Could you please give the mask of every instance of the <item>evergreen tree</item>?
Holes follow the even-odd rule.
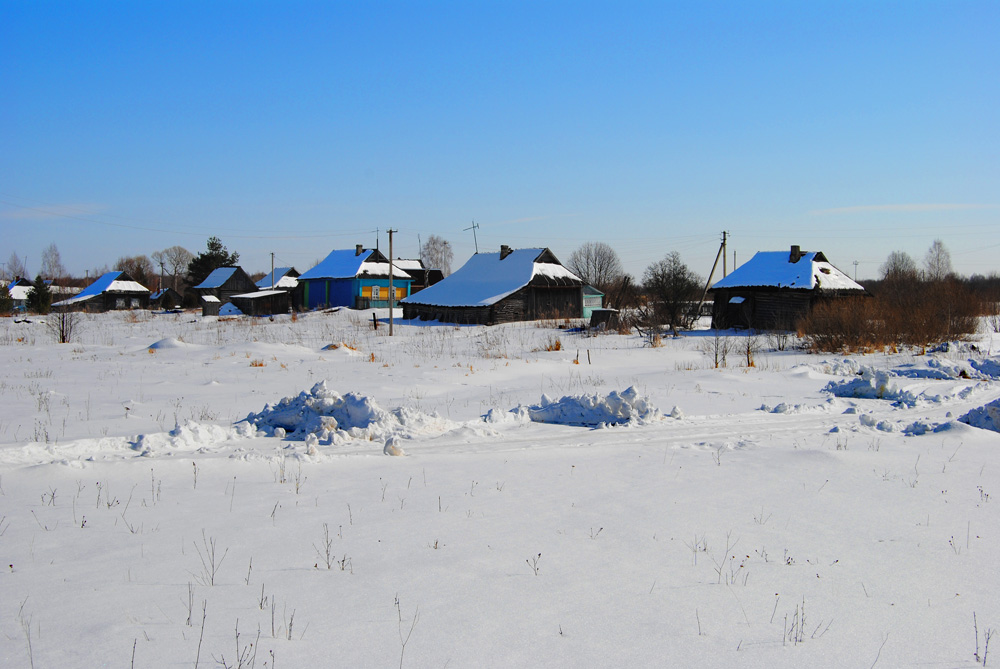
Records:
[[[48,314],[52,303],[52,293],[39,274],[32,284],[32,286],[27,295],[27,311],[39,314]]]
[[[14,306],[13,299],[10,294],[8,286],[0,286],[0,316],[5,316],[10,314],[13,310]]]
[[[213,270],[223,267],[235,266],[240,258],[238,253],[229,253],[219,238],[212,236],[207,240],[207,249],[193,258],[188,265],[188,283],[192,286],[196,286],[203,282]]]

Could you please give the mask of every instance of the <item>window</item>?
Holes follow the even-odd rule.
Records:
[[[371,300],[380,300],[380,287],[376,285],[377,286],[372,286],[371,291]]]

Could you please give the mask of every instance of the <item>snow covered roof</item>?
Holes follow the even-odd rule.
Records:
[[[559,263],[547,248],[530,248],[513,250],[503,257],[500,252],[475,254],[458,270],[438,283],[400,301],[404,303],[443,306],[490,306],[527,285],[536,277],[582,283],[579,277]]]
[[[786,251],[777,252],[758,252],[747,262],[713,285],[713,289],[728,288],[766,287],[800,289],[852,290],[865,291],[863,287],[827,261],[821,252],[802,252],[796,261],[792,262],[792,255]]]
[[[204,301],[208,303],[218,303],[222,301],[219,298],[213,295],[204,295],[200,297]]]
[[[365,249],[359,254],[355,249],[333,250],[322,262],[300,275],[299,280],[351,278],[362,276],[378,277],[389,277],[389,263],[378,250]],[[393,266],[393,277],[412,280],[411,276],[397,266]]]
[[[266,290],[262,290],[250,293],[246,293],[237,295],[233,295],[231,299],[259,299],[271,296],[280,295],[286,295],[286,292],[278,289],[272,290],[268,289]]]
[[[31,285],[18,284],[8,288],[8,291],[14,301],[26,301],[28,293],[31,289]]]
[[[220,267],[211,272],[202,283],[194,287],[194,289],[211,289],[220,287],[237,271],[238,267]]]
[[[289,274],[295,271],[293,267],[286,267],[282,268],[276,268],[255,284],[261,290],[270,290],[272,287],[272,274],[274,277],[273,287],[291,290],[297,286],[298,282],[298,278]]]
[[[416,271],[421,272],[425,270],[425,268],[421,260],[417,259],[401,259],[397,258],[393,262],[394,267],[397,267],[405,271]]]
[[[104,293],[149,293],[150,291],[123,272],[115,271],[104,274],[73,297],[53,304],[52,306],[67,306],[88,300]]]

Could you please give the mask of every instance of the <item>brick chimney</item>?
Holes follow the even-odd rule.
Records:
[[[500,259],[502,260],[512,253],[512,249],[507,245],[501,245],[500,250]]]
[[[357,244],[356,247],[356,256],[360,256],[363,253],[364,249],[362,244]]]
[[[790,251],[789,263],[797,263],[802,256],[802,253],[799,245],[792,245]]]

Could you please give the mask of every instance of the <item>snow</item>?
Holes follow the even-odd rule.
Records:
[[[535,262],[545,250],[544,248],[511,250],[510,254],[501,259],[501,253],[481,253],[474,255],[458,270],[441,281],[422,290],[418,294],[402,299],[403,303],[425,304],[441,306],[486,306],[494,304],[528,284],[534,277],[541,276],[553,279],[567,279],[579,282],[579,278],[564,266],[552,263]]]
[[[638,336],[575,334],[530,322],[491,327],[413,326],[371,327],[372,312],[341,311],[266,318],[205,319],[192,312],[82,314],[74,343],[57,345],[42,319],[0,320],[0,565],[0,662],[5,666],[237,666],[237,647],[256,652],[256,667],[379,666],[713,667],[976,666],[975,616],[982,655],[985,631],[1000,627],[1000,508],[995,498],[1000,464],[1000,363],[994,334],[932,350],[850,356],[764,349],[750,368],[731,353],[726,367],[712,366],[713,333],[700,329],[651,348]],[[746,335],[727,332],[735,352]]]
[[[295,268],[289,267],[276,268],[255,284],[260,290],[268,290],[272,289],[272,281],[273,281],[273,288],[278,289],[278,288],[288,290],[294,289],[298,283],[298,279],[289,273]],[[272,279],[272,273],[274,278]]]
[[[789,251],[778,252],[758,252],[748,261],[727,276],[714,284],[712,288],[767,287],[776,287],[798,289],[856,290],[863,291],[863,287],[827,261],[821,254],[814,252],[805,252],[796,263],[789,262]]]

